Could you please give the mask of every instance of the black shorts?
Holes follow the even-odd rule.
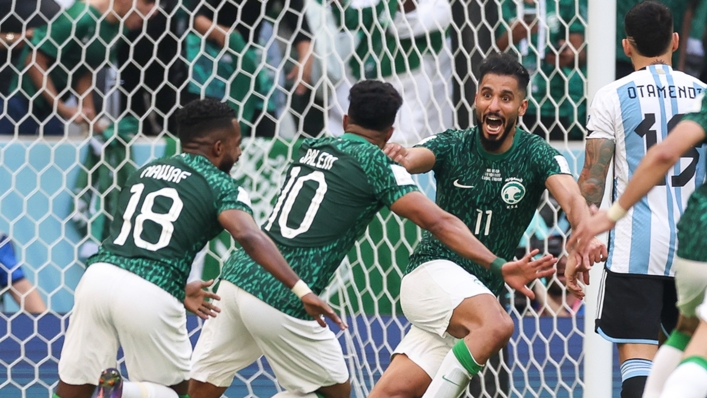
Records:
[[[667,337],[676,326],[679,312],[676,306],[677,298],[674,278],[645,275],[615,273],[605,269],[600,288],[599,307],[595,327],[596,332],[608,340],[615,343],[658,344],[659,335],[661,328]]]

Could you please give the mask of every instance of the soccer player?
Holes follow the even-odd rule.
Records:
[[[257,226],[253,219],[248,195],[228,173],[240,155],[240,130],[234,111],[227,105],[211,99],[191,102],[178,115],[179,136],[184,153],[147,164],[132,175],[121,192],[109,235],[96,254],[88,260],[89,265],[76,290],[74,307],[59,363],[60,380],[55,397],[66,398],[91,397],[102,370],[115,366],[118,346],[122,345],[130,378],[141,383],[122,383],[122,398],[146,396],[175,397],[187,394],[191,347],[186,328],[185,307],[205,317],[215,315],[213,306],[203,304],[203,298],[211,296],[199,289],[208,283],[189,284],[185,301],[185,285],[193,258],[202,247],[225,228],[243,247],[244,251],[289,288],[294,287],[299,278],[286,263],[274,244]],[[300,310],[320,320],[322,314],[344,326],[328,305],[312,294],[306,294],[297,301]],[[113,369],[106,374],[104,397],[120,396],[120,379],[112,386]]]
[[[685,167],[675,167],[668,175],[667,182],[654,187],[634,208],[630,217],[619,221],[609,237],[609,253],[603,276],[596,331],[607,340],[617,344],[622,378],[622,398],[640,398],[658,346],[661,328],[667,336],[674,328],[678,318],[673,265],[677,246],[676,225],[692,192],[705,179],[705,165],[697,160],[705,155],[704,148],[696,147],[685,153]],[[632,61],[635,72],[600,89],[595,96],[589,112],[585,164],[579,179],[580,189],[589,204],[600,206],[604,193],[607,173],[613,159],[614,165],[613,200],[621,195],[644,154],[653,145],[664,140],[670,130],[679,120],[705,86],[699,80],[671,68],[671,55],[678,47],[678,34],[673,31],[673,18],[669,7],[657,2],[647,1],[633,6],[624,18],[626,38],[622,41],[624,51]]]
[[[381,149],[393,134],[393,123],[403,100],[391,84],[375,81],[362,81],[351,87],[349,113],[344,119],[345,135],[338,137],[305,140],[300,149],[298,158],[289,168],[286,181],[270,217],[263,227],[295,270],[311,283],[313,292],[322,291],[341,262],[377,212],[384,206],[424,228],[453,250],[514,287],[527,290],[524,285],[539,277],[553,274],[554,257],[547,255],[536,261],[530,261],[537,250],[519,261],[508,263],[485,248],[459,219],[442,210],[418,190],[408,172],[388,158]],[[244,254],[235,251],[226,263],[218,293],[222,298],[222,314],[206,323],[194,351],[192,362],[192,379],[189,390],[191,398],[218,398],[231,383],[235,373],[263,355],[267,358],[279,382],[287,390],[276,397],[341,398],[350,396],[349,376],[341,348],[333,332],[309,320],[292,295]],[[298,294],[306,293],[310,288],[295,286]]]
[[[534,214],[538,203],[547,187],[565,211],[572,226],[589,214],[588,208],[571,174],[566,159],[540,137],[517,128],[518,119],[527,109],[528,72],[512,55],[494,53],[479,65],[480,82],[475,101],[477,126],[466,130],[449,130],[422,141],[415,148],[407,149],[395,144],[385,148],[389,155],[413,174],[434,170],[437,186],[437,202],[441,208],[459,217],[494,254],[503,258],[511,257]],[[413,253],[401,287],[402,310],[412,326],[395,351],[390,365],[369,397],[457,397],[463,392],[472,376],[479,372],[488,358],[505,346],[513,333],[514,323],[495,297],[503,290],[503,279],[473,260],[462,258],[447,248],[433,235],[426,232]],[[596,261],[605,256],[606,247],[594,240],[582,262]],[[531,298],[526,286],[520,291]]]
[[[644,397],[683,398],[704,398],[707,394],[707,304],[704,300],[707,286],[707,246],[705,242],[707,231],[707,185],[702,185],[690,196],[684,213],[677,226],[679,244],[673,265],[678,299],[677,303],[681,317],[675,330],[659,350],[646,385]],[[676,181],[664,177],[679,167],[682,171],[690,168],[692,151],[707,142],[707,97],[702,93],[694,103],[693,112],[686,115],[662,142],[651,148],[635,170],[623,193],[608,211],[599,211],[577,227],[568,244],[581,249],[585,240],[616,227],[619,221],[628,215],[633,216],[639,204],[657,186]],[[587,271],[582,265],[567,263],[568,287],[573,292],[581,289],[577,283],[576,272]],[[700,157],[699,162],[706,162]]]

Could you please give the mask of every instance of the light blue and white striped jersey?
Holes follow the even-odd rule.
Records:
[[[706,86],[698,80],[667,65],[652,65],[633,73],[604,87],[597,92],[588,113],[587,139],[610,139],[615,141],[614,170],[612,201],[616,200],[622,193],[648,149],[666,138],[668,133],[692,107],[696,98]],[[610,233],[609,244],[609,254],[606,267],[613,272],[662,276],[674,276],[672,265],[675,258],[677,246],[677,223],[685,208],[690,194],[705,181],[705,149],[703,145],[687,152],[667,175],[664,181],[656,186],[629,211],[628,215],[618,222]]]

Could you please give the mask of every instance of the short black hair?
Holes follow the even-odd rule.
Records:
[[[479,82],[481,82],[486,74],[494,74],[504,76],[511,76],[517,79],[519,89],[522,91],[524,96],[527,94],[527,89],[530,79],[527,69],[518,61],[516,57],[506,53],[493,53],[483,60],[479,67]]]
[[[382,132],[391,127],[394,123],[396,115],[403,102],[402,98],[396,89],[389,83],[373,80],[364,80],[353,85],[349,93],[349,103],[348,115],[351,123],[365,128]]]
[[[667,50],[671,43],[674,31],[673,24],[673,16],[671,11],[666,5],[653,1],[644,1],[632,7],[626,15],[624,20],[626,37],[634,46],[640,55],[647,57],[653,57],[661,55]]]
[[[193,100],[177,112],[177,126],[179,139],[184,143],[188,143],[205,136],[216,130],[231,128],[233,119],[236,119],[236,113],[230,106],[223,102],[210,98]]]

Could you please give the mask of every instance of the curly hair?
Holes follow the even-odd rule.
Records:
[[[350,122],[364,128],[379,131],[384,131],[393,125],[397,112],[402,105],[403,101],[401,96],[391,84],[373,80],[365,80],[355,84],[350,90],[349,95],[349,99],[350,103],[348,111]]]
[[[218,100],[209,98],[192,101],[177,112],[177,125],[179,139],[184,143],[188,143],[193,141],[198,138],[206,136],[217,130],[227,129],[232,127],[232,121],[237,118],[235,111],[227,104]]]

